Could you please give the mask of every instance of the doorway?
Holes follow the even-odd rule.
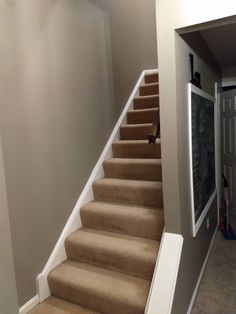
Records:
[[[220,210],[224,207],[223,180],[222,174],[227,179],[229,187],[229,211],[233,219],[236,219],[236,35],[236,20],[226,18],[186,28],[178,31],[179,34],[188,45],[198,56],[206,64],[221,78],[217,83],[217,87],[215,91],[216,103],[216,108],[217,120],[216,118],[218,136],[216,139],[216,172],[218,172],[216,181],[218,192],[218,204],[219,216],[223,216]],[[204,81],[204,70],[201,74]]]
[[[215,106],[216,118],[216,125],[217,133],[215,138],[216,146],[216,182],[218,193],[218,224],[225,220],[224,185],[223,174],[228,183],[229,213],[229,220],[232,227],[236,232],[236,121],[236,20],[221,19],[220,20],[193,26],[184,29],[178,30],[179,34],[191,50],[196,57],[196,70],[200,73],[202,89],[212,89],[214,77],[218,78],[214,94],[216,98]],[[235,281],[236,275],[235,265],[236,261],[236,241],[225,241],[220,231],[218,231],[216,237],[210,257],[191,313],[218,313],[234,313],[231,308],[235,308],[234,293],[236,289]],[[209,86],[206,77],[211,77],[209,81],[210,87]],[[211,68],[214,75],[208,73]],[[190,68],[189,66],[189,77],[191,80]]]

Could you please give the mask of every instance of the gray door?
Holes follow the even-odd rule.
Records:
[[[236,89],[221,93],[221,106],[220,104],[221,112],[221,170],[225,175],[229,183],[229,196],[230,202],[229,207],[230,211],[236,213]]]

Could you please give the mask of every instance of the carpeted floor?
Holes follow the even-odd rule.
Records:
[[[198,293],[193,309],[192,314],[236,314],[236,241],[228,241],[224,240],[220,231],[218,231],[216,237],[202,281]],[[236,224],[233,224],[235,230]]]

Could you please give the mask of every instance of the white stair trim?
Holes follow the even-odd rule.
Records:
[[[26,314],[39,304],[39,296],[37,295],[35,296],[22,306],[21,306],[19,310],[19,314]]]
[[[159,313],[164,314],[170,314],[171,312],[174,296],[181,255],[183,243],[183,239],[182,235],[178,234],[170,233],[163,232],[161,243],[154,273],[146,307],[145,314],[155,314]]]
[[[146,74],[151,74],[159,72],[156,68],[152,70],[146,70],[142,72],[122,112],[118,121],[115,126],[111,135],[103,151],[84,188],[63,230],[41,274],[38,275],[37,280],[37,288],[40,302],[42,302],[51,295],[47,279],[49,272],[66,259],[66,254],[64,244],[66,237],[76,230],[81,227],[80,212],[81,206],[93,200],[94,198],[92,188],[92,183],[104,176],[103,167],[103,161],[112,158],[112,144],[114,141],[119,139],[119,132],[120,126],[126,123],[126,115],[127,111],[133,109],[133,98],[139,95],[139,86],[144,82],[144,78]]]

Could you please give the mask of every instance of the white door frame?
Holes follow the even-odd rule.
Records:
[[[221,145],[220,140],[221,138],[220,133],[221,135],[220,114],[220,96],[219,85],[216,81],[215,84],[215,97],[216,101],[215,102],[216,106],[215,115],[215,142],[215,153],[216,173],[216,181],[217,197],[217,201],[218,221],[218,226],[220,222],[220,217],[221,197],[222,193],[221,192]]]

